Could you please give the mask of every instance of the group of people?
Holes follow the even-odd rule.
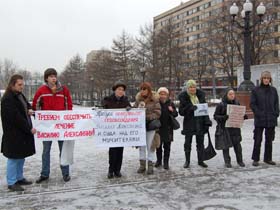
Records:
[[[169,97],[169,90],[164,86],[154,92],[151,83],[144,82],[140,85],[140,89],[135,98],[135,103],[132,107],[125,93],[127,85],[120,81],[116,82],[112,88],[113,93],[102,100],[103,109],[116,109],[123,108],[129,111],[131,108],[145,108],[146,122],[146,146],[139,146],[139,166],[137,173],[154,174],[153,167],[162,167],[167,170],[169,169],[169,161],[171,146],[173,139],[174,121],[178,114],[184,117],[182,128],[182,133],[185,137],[184,149],[185,153],[185,159],[184,168],[189,168],[193,136],[196,136],[197,157],[199,166],[207,168],[204,156],[204,136],[212,125],[209,116],[195,116],[194,113],[197,108],[197,104],[206,103],[204,91],[198,89],[195,80],[188,80],[185,84],[185,89],[177,96],[180,102],[178,112],[174,104]],[[36,130],[32,125],[31,117],[36,110],[72,110],[72,102],[69,90],[57,80],[57,71],[51,67],[44,72],[45,84],[38,89],[35,95],[31,106],[23,94],[24,81],[22,75],[13,75],[10,79],[9,83],[1,102],[1,116],[3,132],[1,151],[7,159],[7,178],[8,188],[12,191],[24,191],[23,185],[29,185],[33,183],[24,178],[23,171],[25,158],[35,154],[34,137]],[[261,74],[261,84],[251,92],[251,108],[254,114],[254,131],[253,166],[259,166],[260,154],[263,133],[265,129],[265,143],[264,162],[271,165],[277,164],[272,160],[272,143],[274,139],[279,113],[279,101],[277,91],[272,85],[272,80],[270,72],[266,71]],[[235,96],[235,91],[229,88],[222,99],[221,103],[217,105],[214,115],[217,124],[215,136],[215,146],[217,150],[222,150],[225,164],[228,168],[232,167],[229,152],[230,147],[234,148],[238,165],[244,168],[241,143],[242,137],[240,128],[226,128],[225,124],[228,118],[227,109],[227,104],[240,105]],[[121,170],[124,147],[109,148],[109,161],[108,178],[121,177]],[[48,180],[50,173],[50,153],[52,141],[44,141],[43,146],[41,174],[35,182],[39,184]],[[71,181],[69,166],[61,166],[62,175],[65,182]],[[58,141],[60,154],[63,146],[63,141]],[[248,119],[245,114],[244,119]]]

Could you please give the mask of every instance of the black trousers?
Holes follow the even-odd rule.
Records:
[[[204,135],[196,135],[196,145],[197,151],[198,163],[203,162],[204,148]],[[186,159],[190,159],[190,155],[192,146],[192,139],[193,135],[185,135],[185,140],[184,147],[186,158]]]
[[[113,173],[114,172],[120,172],[122,164],[123,156],[123,149],[125,148],[121,147],[116,147],[118,148],[110,148],[109,151],[109,172]]]
[[[162,153],[164,153],[164,158],[164,162],[168,163],[170,155],[171,143],[172,142],[169,142],[161,141],[160,147],[156,149],[157,161],[158,163],[162,163]],[[164,148],[164,152],[163,151]]]
[[[265,127],[255,127],[254,132],[254,146],[253,150],[252,159],[255,161],[259,161],[260,159],[260,152],[262,140],[263,132],[265,129],[265,146],[264,157],[264,161],[271,161],[272,159],[272,143],[275,137],[275,127],[263,128]]]
[[[236,143],[238,144],[234,144],[233,147],[236,155],[236,159],[238,163],[239,163],[243,162],[242,153],[242,148],[240,143]],[[228,149],[224,149],[223,152],[224,161],[225,163],[229,163],[231,162],[231,158],[229,152],[229,147]]]

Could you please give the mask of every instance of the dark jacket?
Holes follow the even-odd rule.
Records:
[[[31,132],[32,127],[32,123],[30,117],[27,112],[23,104],[18,97],[18,94],[11,92],[7,92],[3,97],[1,101],[1,116],[3,131],[1,151],[5,157],[13,159],[21,159],[35,154],[34,136]],[[27,101],[25,97],[21,93],[28,109],[31,109],[31,105]]]
[[[130,102],[129,104],[128,98],[127,96],[123,96],[119,98],[117,98],[115,94],[111,94],[113,95],[108,96],[103,99],[102,104],[103,108],[107,109],[111,109],[124,108],[131,107]]]
[[[279,101],[278,94],[276,88],[273,87],[269,85],[265,86],[266,85],[260,85],[260,86],[253,89],[251,94],[251,98],[250,105],[252,110],[254,114],[254,123],[256,127],[273,127],[277,126],[277,119],[279,115]]]
[[[219,129],[225,129],[228,133],[230,137],[230,142],[227,144],[226,142],[228,141],[224,141],[223,144],[225,144],[225,148],[224,149],[231,147],[234,144],[240,143],[242,139],[241,134],[241,129],[239,128],[226,128],[225,125],[227,118],[227,105],[229,104],[236,105],[240,105],[238,101],[236,100],[231,101],[227,100],[226,95],[222,100],[222,102],[218,105],[217,106],[214,114],[214,118],[217,122],[216,131],[216,133],[220,132]],[[221,147],[218,145],[216,145],[216,148]]]
[[[210,121],[209,116],[204,116],[194,117],[194,107],[195,107],[192,103],[187,91],[184,91],[179,94],[178,98],[180,102],[179,110],[179,114],[184,117],[182,134],[185,135],[203,135],[208,132],[209,126],[211,126],[212,122]],[[200,104],[201,103],[206,103],[205,96],[204,92],[198,89],[197,90],[196,94],[197,96]]]
[[[178,115],[178,113],[174,104],[171,100],[168,100],[164,103],[160,101],[161,109],[161,114],[160,118],[161,126],[159,130],[160,137],[162,142],[168,142],[173,141],[173,133],[172,122],[170,116],[171,115],[175,117],[179,116]],[[168,107],[171,106],[172,106],[173,110],[173,112],[169,111]]]

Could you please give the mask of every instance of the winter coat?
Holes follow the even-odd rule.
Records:
[[[128,98],[127,96],[123,96],[119,98],[117,98],[115,94],[111,94],[113,95],[108,96],[103,99],[102,104],[103,108],[107,109],[111,109],[124,108],[131,107],[130,102],[129,104]]]
[[[56,111],[63,110],[72,110],[72,101],[69,90],[66,86],[59,86],[57,89],[56,93],[53,93],[51,89],[45,84],[40,87],[35,94],[32,105],[33,110],[58,110]]]
[[[241,133],[241,129],[239,128],[226,128],[225,125],[227,118],[227,105],[229,104],[236,105],[240,105],[238,101],[236,100],[231,101],[227,100],[224,96],[221,103],[217,105],[214,115],[214,118],[217,122],[216,130],[216,134],[221,132],[220,129],[224,130],[224,132],[227,132],[229,136],[229,138],[227,141],[225,138],[223,142],[217,142],[217,138],[215,144],[217,150],[219,148],[226,149],[232,146],[233,145],[240,143],[242,139]]]
[[[272,87],[273,86],[267,85],[268,86],[262,84],[258,87],[256,87],[252,90],[251,97],[250,105],[252,110],[254,114],[254,123],[256,127],[273,127],[277,126],[277,119],[279,115],[279,101],[278,94],[276,88]]]
[[[136,99],[134,107],[139,107],[139,105],[142,101],[143,102],[145,103],[146,113],[146,121],[150,121],[155,119],[159,119],[161,115],[161,107],[159,101],[159,97],[157,93],[153,92],[153,96],[147,99],[146,99],[142,97],[140,92],[136,95]]]
[[[161,126],[159,130],[160,137],[162,142],[168,142],[173,141],[173,133],[172,122],[170,116],[171,114],[173,117],[177,117],[178,115],[178,113],[174,104],[171,100],[168,100],[164,103],[160,101],[161,109],[161,114],[160,118]],[[169,111],[168,106],[172,106],[173,110],[173,112]]]
[[[209,126],[212,126],[212,122],[210,121],[209,116],[204,116],[194,117],[194,106],[196,105],[193,105],[187,91],[184,91],[179,94],[178,98],[180,102],[179,110],[179,114],[184,117],[182,134],[185,135],[203,135],[208,132]],[[204,92],[198,89],[197,90],[196,94],[199,101],[199,103],[206,103],[205,96]]]
[[[13,159],[22,159],[26,157],[31,156],[35,153],[34,136],[31,132],[32,126],[31,118],[28,114],[28,109],[31,109],[31,105],[27,101],[23,94],[11,92],[7,92],[3,97],[1,101],[1,116],[3,132],[2,140],[1,151],[5,157]],[[26,106],[23,105],[22,101],[18,98],[20,94],[23,96],[23,99],[26,104]]]

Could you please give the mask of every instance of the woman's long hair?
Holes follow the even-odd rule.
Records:
[[[9,93],[13,91],[12,90],[15,85],[18,79],[19,80],[23,80],[23,76],[22,76],[18,74],[14,74],[10,79],[7,87],[5,91],[4,96]]]

